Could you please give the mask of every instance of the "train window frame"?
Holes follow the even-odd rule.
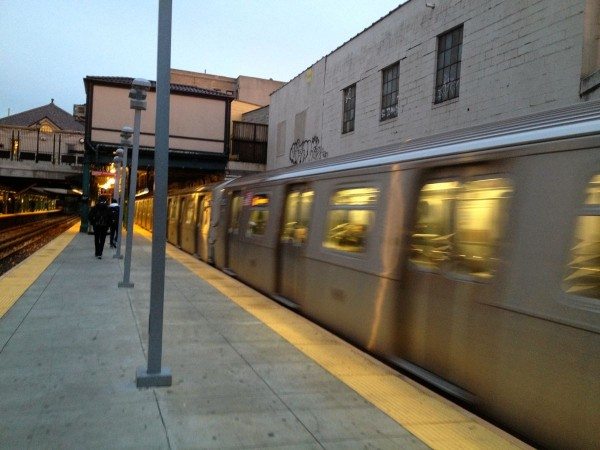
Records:
[[[424,188],[429,185],[440,184],[455,184],[454,193],[450,200],[449,217],[443,217],[447,223],[443,233],[437,238],[431,240],[439,239],[440,246],[437,252],[433,248],[432,253],[439,253],[438,264],[419,263],[409,253],[408,260],[411,269],[421,272],[438,274],[446,278],[458,281],[480,283],[484,284],[492,282],[496,277],[502,251],[501,243],[506,236],[511,208],[511,200],[515,192],[515,182],[505,173],[484,173],[471,176],[453,176],[429,179],[422,183],[417,194],[417,206],[422,202]],[[508,192],[508,196],[502,197],[506,202],[504,206],[493,211],[493,215],[500,216],[498,227],[488,227],[488,231],[496,235],[481,242],[465,240],[458,241],[456,237],[460,232],[461,213],[459,207],[460,202],[487,201],[495,199],[485,197],[480,199],[464,197],[467,192],[472,194],[475,190],[465,190],[465,186],[479,182],[493,181],[499,180],[499,185],[491,189],[502,191],[502,195]],[[457,248],[470,246],[483,246],[491,255],[488,259],[490,263],[486,265],[486,259],[476,255],[458,254]],[[409,239],[408,247],[410,253],[414,245],[414,237],[428,234],[414,232],[418,226],[420,212],[418,206],[415,209],[413,225]],[[470,266],[482,266],[491,270],[463,270]],[[481,234],[486,230],[476,230]]]
[[[251,239],[263,239],[267,233],[268,225],[269,227],[270,209],[272,198],[271,192],[249,192],[244,199],[244,204],[247,208],[247,219],[245,225],[245,237]],[[261,218],[267,216],[263,219]]]
[[[588,289],[592,289],[592,295],[586,295],[581,293],[584,289],[567,282],[580,278],[585,274],[581,272],[593,272],[599,270],[594,267],[590,268],[582,267],[577,270],[573,270],[572,266],[576,264],[583,263],[592,260],[600,259],[600,250],[597,255],[592,249],[592,253],[588,255],[584,253],[576,253],[576,250],[581,250],[587,245],[594,245],[600,248],[600,231],[594,236],[593,231],[600,228],[600,172],[596,172],[587,178],[587,182],[585,185],[583,201],[579,205],[577,214],[573,223],[568,253],[560,285],[563,292],[585,306],[593,305],[598,306],[600,299],[600,283],[588,286]],[[595,183],[599,185],[598,191],[595,195],[599,198],[594,201],[594,194],[592,190]],[[597,222],[599,226],[595,227],[584,225],[584,222]],[[591,239],[591,244],[585,244],[590,237]],[[581,242],[576,241],[585,235]],[[596,277],[595,273],[591,273],[592,278]],[[589,230],[591,236],[586,236]],[[597,241],[593,241],[594,237],[597,237]]]
[[[313,220],[315,199],[315,189],[308,185],[303,184],[299,185],[291,185],[287,190],[284,199],[284,205],[279,234],[279,241],[283,244],[289,244],[297,246],[303,246],[307,244]],[[295,213],[292,218],[297,220],[288,221],[288,202],[291,195],[295,194],[299,194],[298,204],[295,207]],[[303,212],[302,195],[310,195],[311,197],[307,216],[302,215]]]
[[[376,213],[379,211],[382,192],[382,188],[380,183],[374,182],[366,183],[343,185],[338,185],[332,188],[329,192],[327,204],[327,210],[324,217],[323,226],[323,235],[321,241],[321,249],[336,254],[360,258],[365,258],[369,251],[369,244],[374,229],[377,225],[376,220]],[[330,233],[341,224],[331,229],[332,215],[333,211],[360,211],[369,213],[369,223],[366,230],[357,238],[351,234],[353,229],[349,230],[350,236],[348,245],[335,245],[330,242]],[[343,191],[360,190],[363,189],[374,189],[378,198],[371,204],[335,204],[334,199],[337,194]],[[353,239],[362,244],[354,246],[350,245]],[[341,233],[347,230],[342,228]]]

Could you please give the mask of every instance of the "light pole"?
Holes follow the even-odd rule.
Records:
[[[121,131],[120,137],[121,135],[122,155],[123,160],[122,163],[122,169],[120,187],[121,185],[121,192],[119,200],[120,205],[119,208],[119,220],[118,224],[117,247],[116,252],[113,258],[122,259],[121,250],[121,245],[123,213],[126,182],[127,165],[128,147],[130,143],[129,140],[133,133],[133,128],[126,126],[124,126]]]
[[[134,283],[130,281],[131,262],[135,203],[139,149],[141,118],[141,111],[146,109],[147,102],[146,97],[151,84],[148,80],[137,78],[132,81],[132,87],[129,94],[130,102],[130,108],[135,110],[134,117],[134,128],[132,157],[130,173],[128,210],[127,232],[126,239],[123,281],[118,283],[118,287],[134,287]]]
[[[154,156],[155,170],[151,274],[150,297],[150,309],[148,331],[148,360],[147,367],[138,367],[136,374],[136,387],[157,387],[172,386],[172,374],[170,368],[161,366],[162,354],[162,342],[165,272],[166,232],[166,210],[168,183],[169,131],[171,39],[172,15],[172,0],[159,0],[158,34],[157,73],[156,135]]]

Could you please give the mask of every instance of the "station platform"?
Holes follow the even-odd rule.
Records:
[[[171,387],[137,389],[135,382],[136,367],[146,366],[147,332],[150,291],[151,235],[136,227],[132,257],[131,288],[118,288],[123,276],[123,260],[115,259],[107,243],[102,260],[95,259],[93,237],[78,232],[78,224],[0,278],[0,448],[142,448],[146,449],[197,448],[245,449],[256,448],[314,449],[528,448],[522,442],[403,376],[303,318],[199,260],[167,244],[163,349],[162,365],[172,369],[173,382]]]

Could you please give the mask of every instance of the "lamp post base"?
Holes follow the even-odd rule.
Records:
[[[130,282],[119,282],[118,285],[119,288],[132,288],[134,287],[134,283]]]
[[[136,385],[138,388],[159,387],[167,387],[172,385],[172,378],[171,369],[167,367],[163,367],[160,373],[151,374],[147,373],[147,367],[138,367],[136,371]]]

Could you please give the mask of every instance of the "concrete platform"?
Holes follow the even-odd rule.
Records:
[[[93,237],[78,232],[76,226],[0,279],[0,404],[0,448],[128,448],[161,449],[182,448],[389,449],[410,448],[525,448],[522,443],[398,374],[325,331],[211,267],[169,246],[166,280],[163,364],[172,369],[173,383],[171,387],[138,389],[135,384],[136,368],[146,364],[151,248],[147,233],[139,230],[134,238],[131,278],[136,288],[120,288],[123,260],[114,259],[107,243],[102,260],[94,258]]]

